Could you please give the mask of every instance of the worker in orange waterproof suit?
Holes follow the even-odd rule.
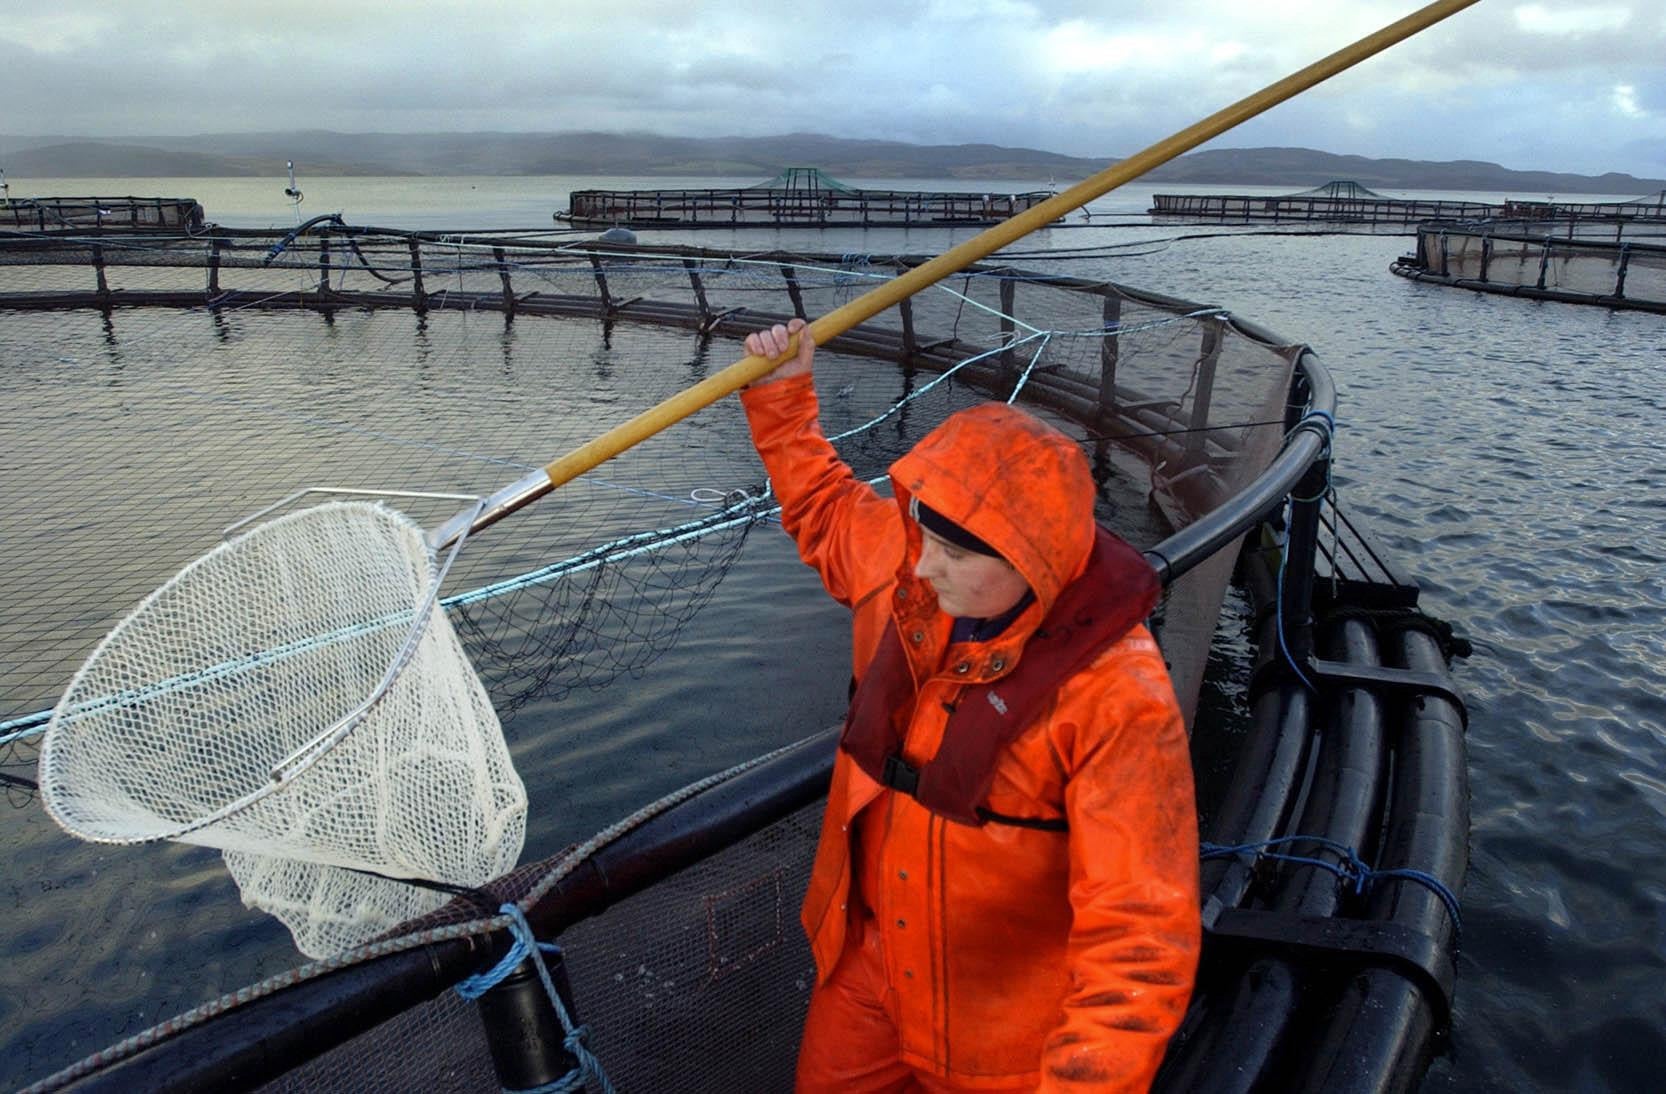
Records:
[[[1190,997],[1200,942],[1196,816],[1186,735],[1163,660],[1147,628],[1133,621],[1126,633],[1060,682],[1037,718],[997,753],[982,810],[1001,819],[978,825],[950,820],[872,776],[840,747],[802,918],[819,969],[798,1062],[798,1091],[1134,1091],[1148,1088]],[[783,524],[833,596],[853,610],[853,660],[860,685],[890,627],[903,634],[913,709],[897,711],[904,763],[922,765],[941,750],[957,698],[1016,671],[1048,610],[1081,574],[1096,535],[1091,476],[1078,446],[1021,410],[992,404],[955,414],[891,467],[892,500],[858,481],[821,434],[812,376],[814,346],[800,320],[748,336],[747,351],[770,358],[786,353],[790,335],[802,334],[799,351],[741,395],[756,446],[782,503]],[[992,565],[1018,574],[1017,615],[986,641],[954,641],[968,621],[952,618],[976,603]],[[996,556],[980,558],[909,517],[916,498],[940,527]]]

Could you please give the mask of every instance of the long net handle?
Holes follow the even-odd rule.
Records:
[[[901,301],[1099,197],[1294,96],[1474,4],[1479,0],[1439,0],[1148,147],[1037,205],[1023,211],[813,321],[808,330],[820,345]],[[489,524],[772,371],[776,364],[796,353],[796,340],[780,358],[771,359],[749,355],[548,464],[542,471],[547,482],[525,480],[500,494],[475,523],[476,529]]]

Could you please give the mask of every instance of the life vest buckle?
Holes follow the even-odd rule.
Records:
[[[882,770],[881,779],[884,785],[913,797],[917,796],[920,773],[918,769],[908,764],[896,753],[891,753],[885,758]]]

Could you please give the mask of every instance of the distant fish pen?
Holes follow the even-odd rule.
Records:
[[[1574,202],[1549,199],[1542,201],[1518,199],[1506,200],[1497,215],[1503,220],[1551,220],[1573,224],[1582,220],[1666,222],[1666,189],[1654,194],[1618,202]]]
[[[1154,194],[1150,215],[1180,220],[1214,222],[1273,222],[1280,223],[1337,222],[1376,225],[1408,225],[1431,219],[1459,219],[1484,217],[1497,214],[1499,207],[1479,202],[1405,200],[1383,196],[1353,181],[1334,181],[1311,190],[1285,195],[1210,195]]]
[[[556,219],[582,227],[665,228],[687,229],[771,226],[808,228],[984,226],[1002,221],[1053,196],[1049,191],[1014,193],[880,190],[851,187],[814,168],[794,167],[763,183],[741,188],[700,189],[579,190],[571,192],[568,210],[554,214]]]
[[[1398,276],[1477,291],[1570,303],[1666,313],[1666,220],[1652,225],[1636,221],[1571,219],[1567,221],[1485,221],[1477,223],[1425,223],[1418,227],[1415,253],[1398,258],[1389,269]],[[1629,227],[1631,239],[1618,238]]]
[[[1666,224],[1666,191],[1620,202],[1582,202],[1512,199],[1497,203],[1444,200],[1399,199],[1381,195],[1356,182],[1343,180],[1288,195],[1156,194],[1148,213],[1154,217],[1183,221],[1246,223],[1287,223],[1330,222],[1357,225],[1405,226],[1430,221],[1500,221],[1552,222],[1569,231],[1588,235],[1588,225],[1605,225],[1616,234],[1628,225]]]
[[[860,478],[872,479],[950,412],[989,398],[1018,400],[1071,434],[1091,457],[1102,521],[1142,548],[1166,589],[1152,622],[1198,742],[1205,946],[1197,989],[1155,1089],[1404,1090],[1415,1086],[1447,1025],[1468,829],[1463,705],[1446,667],[1459,646],[1339,508],[1330,467],[1336,387],[1314,352],[1223,310],[1102,281],[982,265],[917,294],[823,347],[823,427]],[[116,614],[213,538],[229,518],[304,481],[479,492],[563,440],[588,439],[600,414],[624,416],[703,375],[743,333],[794,315],[822,314],[923,259],[562,245],[489,232],[462,237],[362,230],[322,217],[297,231],[120,241],[0,238],[0,356],[21,399],[10,442],[19,460],[0,493],[26,530],[0,580],[10,629],[0,632],[0,765],[18,770],[39,710]],[[623,1091],[788,1090],[814,966],[795,915],[814,851],[835,736],[803,725],[800,742],[688,785],[571,850],[522,866],[479,891],[360,947],[252,984],[70,1064],[71,1039],[51,1045],[58,1071],[29,1090],[254,1090],[599,1088],[598,1067]],[[709,490],[758,476],[740,411],[730,399],[563,488],[561,504],[532,508],[470,540],[442,600],[500,710],[534,694],[637,670],[711,594],[749,528],[773,512],[767,489]],[[1236,689],[1242,722],[1215,734],[1195,724],[1198,694],[1219,633],[1250,646]],[[549,1003],[531,960],[472,1003],[451,989],[525,945],[519,914],[539,940],[561,939]],[[70,413],[89,424],[81,438],[55,426]],[[1236,569],[1241,607],[1220,611]]]
[[[47,232],[57,230],[103,230],[127,232],[142,231],[201,231],[204,226],[204,213],[201,205],[194,199],[126,196],[122,197],[64,197],[10,198],[0,201],[0,231],[15,230]]]

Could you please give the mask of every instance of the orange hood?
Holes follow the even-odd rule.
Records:
[[[1064,587],[1082,571],[1093,545],[1095,488],[1085,456],[1074,441],[1026,411],[1007,404],[987,403],[953,414],[889,468],[895,496],[903,512],[908,544],[898,578],[906,581],[921,553],[921,535],[917,524],[906,516],[913,497],[993,547],[1024,576],[1046,615]]]

